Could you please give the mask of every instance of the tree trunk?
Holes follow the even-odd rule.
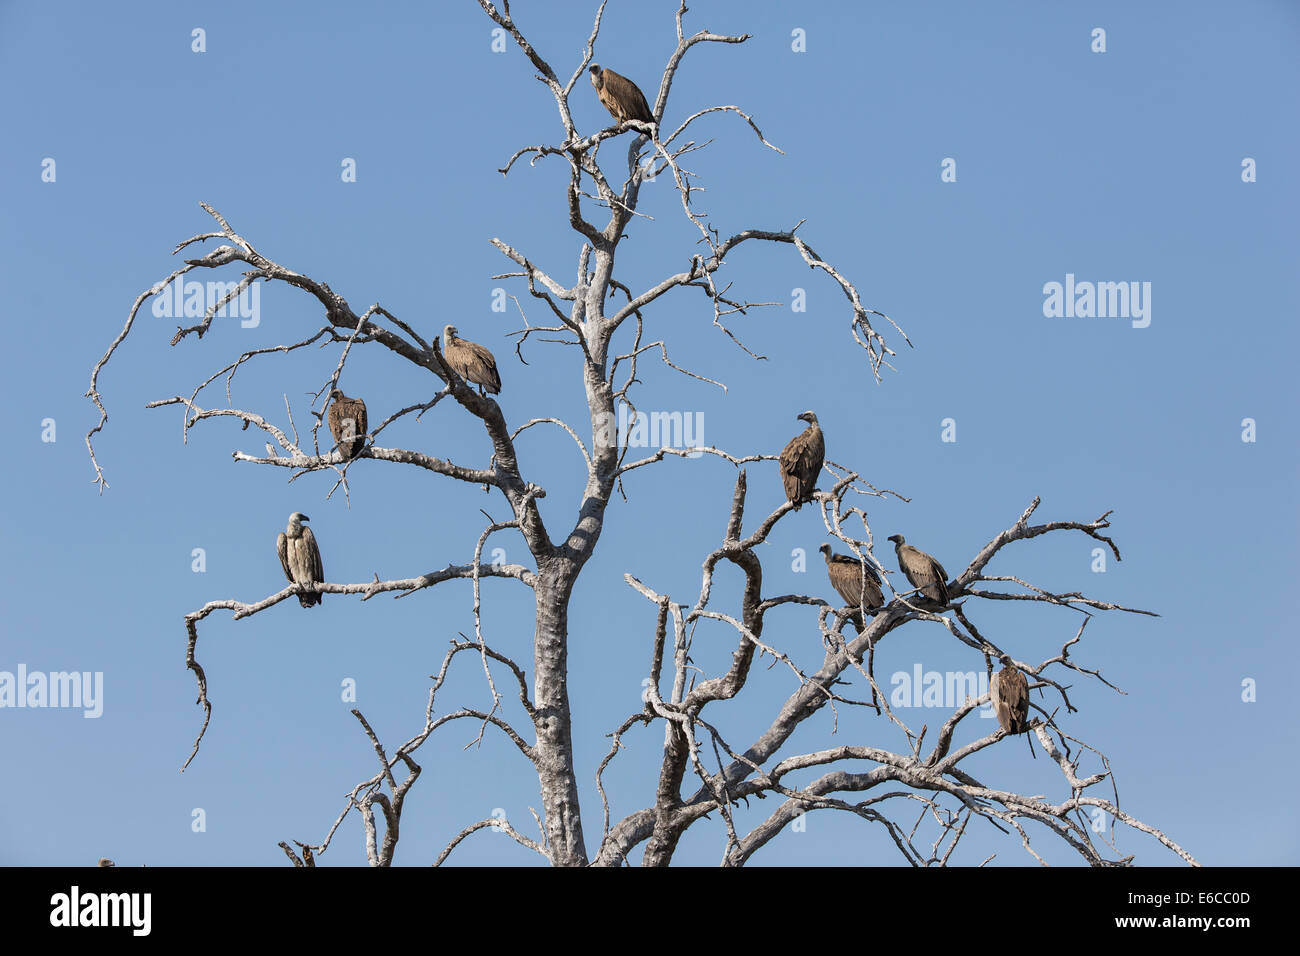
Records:
[[[573,761],[571,717],[567,684],[567,627],[568,605],[578,567],[568,559],[557,557],[548,560],[540,570],[536,591],[536,625],[534,645],[537,769],[542,798],[550,859],[555,866],[581,866],[587,863]]]

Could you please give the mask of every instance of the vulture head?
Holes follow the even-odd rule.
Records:
[[[905,543],[905,539],[903,535],[899,534],[891,535],[887,540],[894,542],[896,546],[900,546]]]
[[[291,532],[297,532],[301,527],[301,522],[306,522],[310,520],[307,516],[299,512],[295,512],[290,515],[289,522],[289,528]]]
[[[1011,659],[1008,655],[1004,654],[999,658],[1000,663],[1007,667],[1013,666]]]
[[[797,419],[805,421],[812,425],[818,424],[818,420],[816,415],[813,411],[809,410],[797,415]]]
[[[449,324],[444,327],[443,334],[443,343],[445,349],[447,343],[453,340],[457,337],[458,329],[454,326]]]
[[[589,69],[592,85],[599,91],[604,83],[601,75],[603,69],[597,64],[593,64]]]
[[[832,554],[832,547],[827,543],[823,543],[818,549],[825,557],[828,562],[831,558]]]
[[[331,400],[340,400],[344,398],[344,394],[340,389],[336,388],[331,391],[330,396]]]

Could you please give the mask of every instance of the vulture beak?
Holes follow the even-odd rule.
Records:
[[[300,514],[300,521],[305,522],[310,520],[308,516]]]

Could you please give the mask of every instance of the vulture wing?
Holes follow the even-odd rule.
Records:
[[[304,526],[302,530],[301,544],[304,569],[307,573],[307,580],[313,582],[325,582],[321,556],[312,528]],[[319,601],[320,595],[315,595]]]
[[[1013,666],[1005,666],[1000,673],[998,683],[1001,700],[1006,713],[1005,719],[1002,709],[998,711],[998,718],[1004,729],[1013,734],[1023,733],[1026,729],[1029,703],[1028,686],[1027,679],[1023,673]]]
[[[363,449],[365,442],[365,437],[368,433],[368,419],[366,407],[364,401],[359,398],[352,401],[353,407],[352,411],[356,426],[356,437],[353,443],[350,457],[354,457]]]
[[[355,457],[363,449],[368,428],[366,407],[363,400],[345,397],[335,400],[329,411],[329,423],[331,431],[344,459],[349,460]]]
[[[940,581],[944,582],[945,586],[948,579],[948,575],[941,563],[932,557],[930,558],[932,566]]]
[[[470,366],[470,376],[475,383],[483,386],[490,394],[499,394],[501,386],[501,382],[494,356],[487,348],[476,343],[466,342],[467,349],[471,353]]]
[[[500,393],[501,382],[494,356],[487,348],[476,343],[457,338],[450,346],[444,345],[444,354],[452,368],[463,378],[470,383],[482,386],[489,393],[496,394]]]
[[[948,576],[942,565],[935,558],[930,558],[932,572],[935,576],[934,594],[932,595],[935,600],[945,604],[949,603],[949,593],[947,587]]]
[[[640,88],[628,78],[616,73],[612,70],[606,70],[601,74],[604,79],[604,88],[609,91],[621,113],[620,120],[642,120],[646,122],[653,122],[654,118],[650,113],[650,106]]]
[[[943,568],[933,557],[905,543],[898,551],[899,563],[910,583],[933,601],[945,604],[949,601],[946,584],[947,576]]]
[[[597,88],[598,98],[602,104],[616,121],[621,121],[618,105],[607,85]],[[609,71],[605,71],[603,75],[608,78]]]
[[[296,583],[290,565],[287,548],[288,542],[288,538],[286,533],[280,532],[277,538],[277,551],[279,559],[287,579],[292,583]]]
[[[868,608],[878,608],[883,604],[883,597],[879,578],[873,569],[848,556],[834,554],[828,563],[828,576],[834,588],[846,604],[856,607],[861,603]],[[864,588],[862,577],[864,566],[866,571],[866,580]]]
[[[1009,715],[1005,701],[1002,696],[1001,680],[1003,671],[992,674],[989,686],[990,701],[994,709],[998,722],[1004,731],[1010,732],[1010,726]]]
[[[328,412],[328,422],[331,433],[337,445],[342,449],[343,443],[343,417],[340,400],[335,400],[331,405]]]

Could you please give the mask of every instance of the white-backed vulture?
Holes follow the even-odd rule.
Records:
[[[805,411],[796,417],[809,423],[808,427],[789,442],[780,455],[778,463],[786,496],[797,512],[803,503],[812,500],[817,480],[823,467],[825,448],[824,438],[815,412]]]
[[[876,609],[883,605],[883,595],[879,576],[870,565],[851,556],[833,553],[830,545],[823,543],[819,549],[826,559],[828,577],[834,588],[844,602],[855,608],[863,605],[868,609]]]
[[[1029,698],[1028,682],[1026,677],[1011,661],[1007,654],[1000,657],[1003,667],[1001,671],[993,675],[989,687],[990,699],[1001,727],[1007,734],[1019,734],[1026,731],[1028,722]]]
[[[287,579],[292,583],[304,584],[321,583],[325,580],[320,552],[312,530],[301,523],[311,520],[301,513],[295,512],[290,516],[286,532],[279,533],[277,540],[277,552]],[[298,593],[298,599],[302,607],[307,608],[321,603],[323,595],[318,591]]]
[[[903,535],[897,534],[887,538],[896,544],[896,553],[900,569],[914,588],[931,600],[944,605],[949,603],[946,572],[938,561],[928,554],[906,543]]]
[[[364,447],[368,426],[367,411],[364,401],[359,398],[349,398],[341,390],[336,388],[331,393],[332,402],[328,415],[329,427],[344,461],[352,460]]]
[[[480,386],[480,394],[485,388],[488,393],[499,394],[501,387],[501,383],[495,359],[491,352],[484,346],[459,338],[456,327],[448,324],[443,330],[442,353],[449,366],[466,381]]]
[[[589,69],[592,84],[597,92],[599,99],[617,122],[621,123],[630,119],[653,123],[653,116],[646,100],[640,89],[630,80],[612,70],[603,69],[597,64],[593,64]]]

